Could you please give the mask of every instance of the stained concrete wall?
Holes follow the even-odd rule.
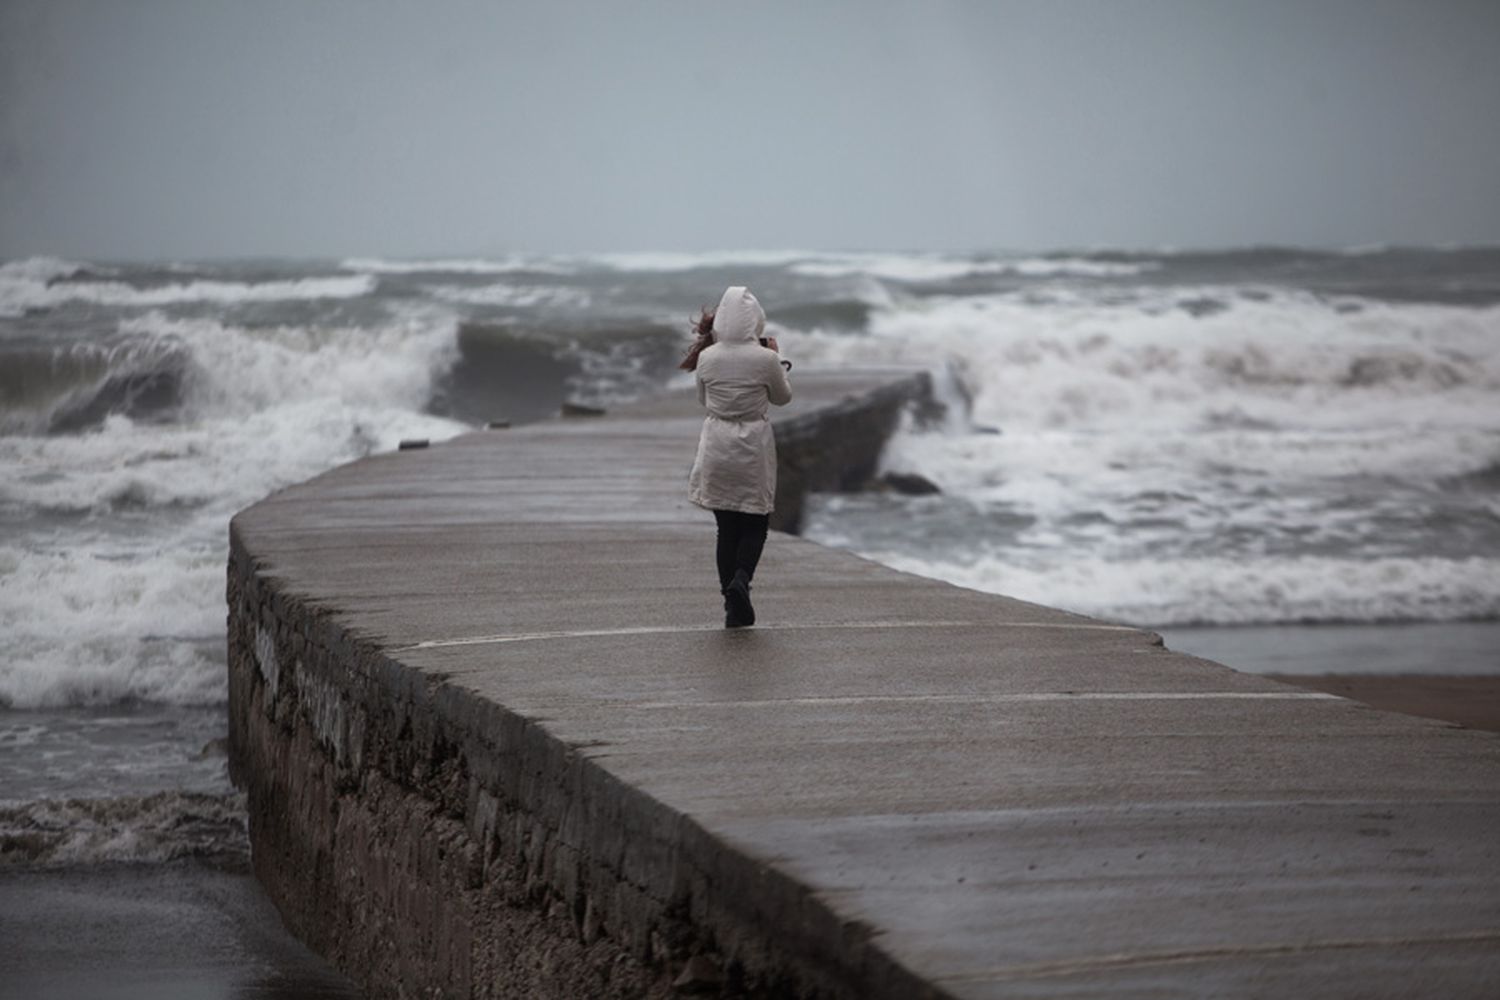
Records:
[[[667,996],[689,956],[710,956],[683,988],[709,987],[727,994],[847,997],[940,995],[869,944],[869,928],[842,920],[792,879],[745,856],[689,819],[616,778],[538,722],[406,665],[383,637],[352,629],[340,604],[301,586],[291,565],[325,547],[333,560],[409,526],[388,521],[371,526],[365,508],[343,482],[394,480],[389,456],[378,456],[288,491],[239,514],[231,524],[227,591],[231,773],[248,795],[255,872],[292,931],[376,996]],[[909,402],[930,400],[926,375],[906,372],[832,384],[776,426],[780,467],[776,527],[796,530],[806,492],[858,484],[873,472],[883,443]],[[380,563],[390,575],[402,572],[400,557]],[[464,439],[434,450],[462,455]],[[628,442],[616,457],[631,462]]]

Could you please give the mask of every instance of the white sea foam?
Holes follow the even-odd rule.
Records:
[[[426,289],[434,298],[457,304],[525,308],[547,307],[552,308],[587,309],[592,301],[588,290],[556,285],[516,285],[499,283],[477,287],[444,285]]]
[[[435,273],[496,274],[526,272],[570,274],[596,267],[631,273],[666,273],[742,267],[761,268],[785,268],[793,273],[814,277],[864,276],[910,283],[946,281],[973,275],[1010,274],[1028,277],[1114,277],[1138,274],[1159,266],[1153,262],[1100,261],[1082,257],[996,258],[949,254],[915,253],[852,253],[787,249],[688,252],[648,251],[545,256],[516,255],[495,259],[410,260],[350,257],[339,264],[345,270],[371,274],[412,274]]]
[[[1028,277],[1113,277],[1134,275],[1153,268],[1156,264],[1092,260],[1083,258],[1039,258],[997,259],[928,254],[848,254],[844,255],[825,255],[793,264],[789,269],[795,273],[816,277],[836,277],[861,274],[877,278],[915,284],[949,281],[972,276],[1013,274]]]
[[[43,284],[56,279],[69,277],[85,269],[85,264],[52,257],[40,256],[6,262],[0,265],[0,289],[10,282],[38,282]]]
[[[59,551],[27,551],[9,547],[0,549],[0,628],[5,634],[5,656],[0,665],[0,703],[20,708],[109,703],[132,697],[183,704],[223,700],[222,607],[223,554],[218,546],[166,538],[161,547],[142,552],[131,546],[105,544]]]
[[[997,593],[1110,620],[1150,627],[1214,623],[1437,621],[1500,617],[1500,561],[1489,559],[1394,558],[1359,560],[1325,557],[1159,559],[1153,558],[1110,560],[1055,550],[1043,557],[1011,551],[978,555],[969,561],[933,560],[902,552],[864,552],[867,556],[902,570],[982,591]]]
[[[19,316],[30,310],[52,308],[65,303],[79,301],[108,306],[147,308],[172,304],[198,302],[226,304],[277,301],[352,298],[367,295],[375,289],[377,278],[366,274],[256,282],[240,282],[203,279],[179,283],[140,287],[117,281],[55,281],[73,272],[48,273],[39,267],[30,271],[0,274],[0,316]]]
[[[390,447],[413,433],[442,437],[456,433],[458,424],[421,414],[435,380],[458,356],[453,322],[396,322],[377,328],[239,327],[208,319],[173,319],[153,313],[122,322],[120,330],[140,343],[169,347],[187,359],[183,382],[185,411],[173,425],[138,424],[123,416],[111,416],[98,431],[74,436],[0,438],[0,500],[47,510],[99,510],[121,505],[199,504],[226,497],[247,502],[278,484],[308,476],[334,462]]]
[[[349,258],[342,261],[339,266],[344,270],[375,274],[502,274],[520,272],[556,273],[561,274],[571,273],[576,269],[564,260],[557,258],[522,255],[512,255],[501,258],[401,259],[367,258]]]
[[[454,323],[397,322],[374,329],[242,328],[204,319],[172,319],[151,313],[121,324],[128,335],[170,340],[189,356],[184,414],[172,425],[146,425],[113,415],[97,430],[76,436],[0,437],[0,508],[85,516],[84,525],[51,544],[41,535],[0,549],[0,702],[21,707],[105,703],[128,697],[183,703],[212,702],[223,698],[222,597],[225,522],[234,511],[282,486],[370,452],[393,449],[402,437],[447,438],[465,426],[421,413],[436,378],[457,355]]]
[[[1082,258],[1028,258],[1009,262],[1006,272],[1031,277],[1053,277],[1060,276],[1083,277],[1118,277],[1138,275],[1157,269],[1160,265],[1154,262],[1101,261]]]
[[[447,369],[457,357],[456,327],[450,318],[414,312],[410,317],[374,327],[329,327],[283,326],[271,328],[247,328],[205,319],[173,320],[155,313],[121,323],[123,332],[166,339],[187,347],[193,362],[188,385],[188,399],[194,413],[206,417],[242,417],[276,406],[298,406],[315,401],[390,411],[416,411],[426,403],[434,376]]]
[[[810,333],[784,345],[800,360],[835,364],[892,362],[940,366],[972,401],[971,423],[938,435],[905,428],[888,446],[882,463],[889,470],[919,472],[956,497],[1027,524],[1009,536],[921,552],[815,524],[813,537],[849,545],[899,567],[966,585],[1141,624],[1329,620],[1443,620],[1500,615],[1500,564],[1489,558],[1456,559],[1463,545],[1436,533],[1455,516],[1480,533],[1484,499],[1454,499],[1441,483],[1494,468],[1500,460],[1500,308],[1383,303],[1263,288],[1142,289],[1104,294],[1053,288],[1009,295],[898,301],[872,315],[868,336]]]
[[[1227,421],[1280,427],[1365,428],[1395,422],[1390,406],[1406,406],[1400,422],[1488,424],[1500,385],[1500,309],[1326,300],[1306,293],[1197,289],[1149,291],[1123,301],[1055,289],[1040,299],[1029,293],[905,301],[871,315],[869,336],[812,335],[789,347],[811,362],[949,364],[974,398],[974,420],[1013,428],[1190,429]],[[1197,316],[1183,303],[1217,302],[1219,311]]]
[[[822,256],[817,252],[792,250],[723,250],[719,251],[685,252],[650,251],[588,254],[573,259],[585,264],[629,272],[675,272],[692,270],[743,266],[754,267],[780,267],[794,262]]]
[[[848,255],[804,261],[794,264],[788,270],[806,276],[823,278],[862,275],[875,278],[914,283],[952,280],[970,275],[999,273],[1002,269],[998,262],[969,260],[919,255]]]
[[[416,259],[348,258],[340,262],[341,269],[372,274],[505,274],[518,272],[568,274],[602,268],[616,271],[651,274],[740,267],[778,267],[825,260],[833,263],[849,259],[849,255],[802,250],[720,250],[716,251],[642,251],[544,255],[518,254],[496,258]]]
[[[1257,429],[1185,430],[1157,427],[1113,434],[1056,428],[1025,429],[1011,425],[1003,433],[934,435],[906,430],[893,437],[883,459],[890,470],[916,472],[952,491],[988,500],[1011,503],[1036,512],[1086,509],[1107,511],[1109,500],[1151,490],[1191,496],[1203,484],[1241,480],[1247,491],[1350,477],[1383,477],[1427,485],[1437,479],[1473,473],[1489,468],[1500,454],[1500,427],[1381,427],[1330,431]]]

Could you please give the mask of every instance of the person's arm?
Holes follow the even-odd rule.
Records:
[[[706,406],[706,388],[700,372],[695,379],[698,401],[700,405]]]
[[[770,403],[778,406],[785,405],[791,401],[792,393],[787,370],[779,356],[773,349],[770,357],[771,362],[767,385],[768,397]]]

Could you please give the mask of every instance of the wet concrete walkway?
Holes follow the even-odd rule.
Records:
[[[271,497],[240,515],[236,530],[291,594],[330,611],[348,632],[408,668],[531,720],[624,783],[699,827],[717,845],[791,881],[842,929],[830,937],[775,901],[744,903],[789,943],[810,941],[828,968],[845,969],[853,995],[902,995],[912,981],[947,997],[1497,996],[1500,988],[1500,737],[1376,711],[1164,650],[1149,633],[918,578],[786,535],[772,535],[756,583],[757,628],[725,632],[712,559],[712,519],[683,498],[700,413],[685,394],[606,416],[477,433],[431,449],[376,456]],[[798,371],[792,418],[880,384],[886,373],[819,376]],[[755,893],[754,885],[709,886],[709,892]]]

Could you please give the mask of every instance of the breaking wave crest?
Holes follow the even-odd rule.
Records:
[[[572,270],[554,260],[536,257],[513,256],[501,259],[472,258],[424,259],[346,258],[339,265],[344,270],[374,274],[409,275],[440,274],[502,274],[518,272],[568,273]]]
[[[810,359],[832,363],[949,364],[973,401],[975,420],[1019,427],[1113,425],[1126,418],[1146,426],[1196,426],[1223,412],[1276,424],[1298,424],[1305,419],[1359,427],[1403,400],[1419,400],[1469,420],[1500,392],[1500,307],[1473,308],[1331,300],[1308,293],[1201,289],[1151,291],[1124,296],[1085,296],[1064,292],[923,300],[872,313],[867,337],[810,336],[801,346]]]
[[[1500,463],[1500,307],[1387,302],[1261,287],[1138,288],[1095,291],[1059,286],[1007,294],[903,299],[870,314],[867,332],[851,335],[819,327],[797,337],[802,357],[831,364],[904,363],[938,368],[969,416],[938,433],[908,426],[885,449],[885,469],[919,474],[942,488],[949,499],[938,540],[898,544],[870,519],[822,518],[812,534],[922,575],[1118,620],[1155,625],[1268,622],[1449,620],[1500,617],[1500,500],[1484,477]],[[994,524],[1021,525],[996,535]]]
[[[49,309],[73,302],[128,308],[150,308],[183,303],[213,303],[226,305],[287,300],[343,299],[364,296],[375,290],[377,279],[369,274],[344,275],[250,282],[203,279],[138,286],[124,281],[85,280],[86,267],[50,258],[36,258],[0,265],[0,316],[15,317],[32,311]]]
[[[112,344],[81,342],[59,347],[33,347],[7,350],[0,374],[0,434],[72,433],[99,424],[113,412],[146,421],[169,413],[180,403],[181,381],[188,361],[179,344],[163,340],[129,340]]]
[[[1031,278],[1071,277],[1094,278],[1126,277],[1140,274],[1156,268],[1154,263],[1097,260],[1082,258],[1055,257],[978,259],[967,257],[915,254],[852,254],[848,255],[827,255],[793,264],[790,269],[794,273],[814,277],[833,277],[864,275],[880,279],[913,284],[946,282],[969,277],[1010,275]]]
[[[236,510],[277,489],[416,435],[438,441],[464,430],[466,425],[424,412],[437,383],[458,356],[452,320],[396,320],[378,328],[242,327],[207,318],[176,319],[154,313],[121,321],[120,333],[135,346],[108,356],[117,367],[91,382],[97,393],[142,363],[148,372],[171,373],[170,421],[137,412],[109,413],[79,433],[0,436],[0,512],[58,526],[57,542],[38,530],[24,543],[0,544],[0,633],[6,638],[0,664],[0,704],[16,707],[105,704],[135,698],[190,705],[223,699],[222,589],[225,523]],[[39,424],[102,402],[78,403],[77,389],[35,405],[31,419]]]

